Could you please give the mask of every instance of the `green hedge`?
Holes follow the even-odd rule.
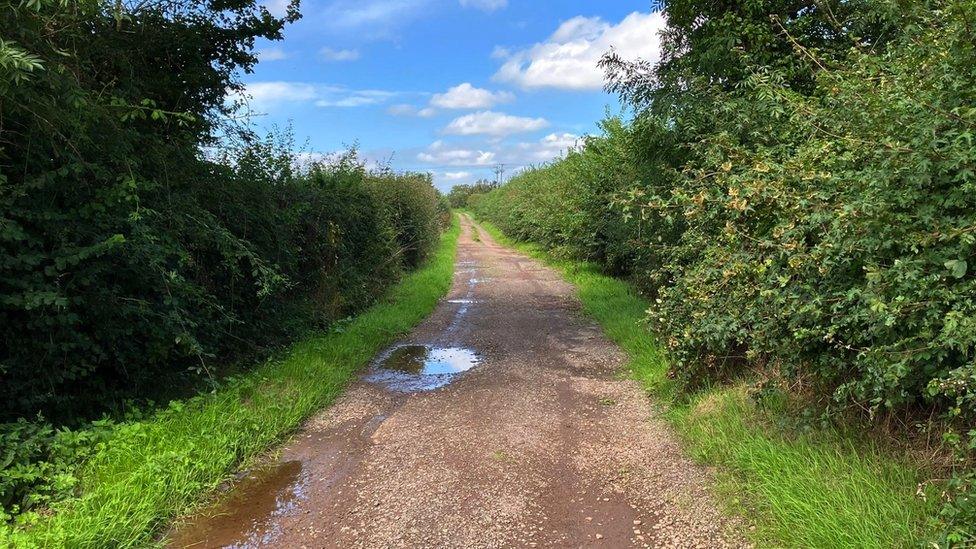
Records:
[[[254,0],[120,3],[98,0],[75,2],[41,0],[0,4],[0,327],[0,517],[33,508],[73,489],[62,465],[83,460],[104,438],[87,423],[103,414],[131,418],[135,410],[214,388],[225,375],[268,355],[307,331],[327,327],[369,306],[408,271],[420,265],[436,246],[447,208],[427,176],[367,171],[354,152],[311,164],[303,163],[289,132],[274,132],[265,140],[236,123],[235,92],[243,91],[237,76],[253,69],[255,39],[278,40],[286,23],[298,17],[295,3],[278,19]]]
[[[771,383],[790,387],[827,416],[856,414],[870,421],[941,414],[943,440],[958,451],[956,490],[945,513],[964,530],[975,514],[971,462],[976,443],[976,191],[976,48],[969,22],[976,18],[976,2],[953,0],[907,5],[879,2],[827,5],[811,2],[801,9],[778,2],[758,2],[723,11],[692,0],[665,3],[671,27],[665,35],[663,61],[655,67],[605,57],[611,86],[636,108],[633,122],[605,121],[604,132],[558,162],[523,173],[478,201],[475,210],[513,237],[537,242],[568,255],[598,262],[610,271],[628,275],[652,301],[646,320],[669,350],[672,376],[687,390],[760,369]]]

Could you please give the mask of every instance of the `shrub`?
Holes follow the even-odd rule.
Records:
[[[128,398],[167,400],[213,377],[213,366],[249,360],[285,342],[300,331],[323,325],[360,309],[429,253],[437,234],[437,193],[423,175],[369,174],[352,154],[325,165],[299,167],[290,135],[281,132],[264,141],[224,119],[234,111],[227,93],[242,88],[234,76],[254,66],[254,38],[278,39],[285,23],[298,17],[293,5],[280,20],[252,0],[228,3],[194,2],[82,3],[70,9],[61,2],[44,0],[1,8],[0,87],[5,95],[0,107],[0,249],[0,422],[42,413],[55,424],[71,424],[118,408]]]
[[[469,208],[474,206],[470,201],[472,196],[479,195],[489,192],[497,186],[495,183],[487,180],[480,180],[473,184],[465,184],[453,186],[447,196],[447,200],[452,208]]]
[[[892,414],[943,412],[947,439],[961,454],[945,516],[952,522],[950,541],[973,535],[971,455],[976,447],[976,239],[976,91],[976,54],[970,22],[976,19],[976,2],[953,0],[911,5],[877,2],[791,7],[778,2],[759,2],[730,9],[684,0],[667,3],[669,22],[662,64],[624,63],[611,54],[605,60],[612,84],[637,109],[633,122],[619,129],[606,122],[603,134],[558,162],[525,173],[481,199],[477,209],[511,236],[602,264],[606,269],[627,274],[653,299],[647,320],[670,350],[671,372],[688,390],[762,367],[801,385],[822,412],[857,411],[868,421]]]
[[[400,175],[384,172],[380,172],[369,177],[367,185],[380,204],[394,229],[394,237],[398,247],[398,254],[406,268],[414,268],[427,258],[436,245],[442,220],[442,215],[438,207],[439,196],[428,174],[404,174]]]
[[[14,423],[0,424],[0,508],[0,522],[6,521],[24,511],[45,505],[64,496],[74,490],[78,482],[78,466],[100,449],[110,438],[114,431],[112,422],[108,420],[96,421],[82,429],[55,428],[42,420],[30,421],[22,419]]]

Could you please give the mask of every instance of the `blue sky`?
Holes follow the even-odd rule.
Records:
[[[627,58],[656,58],[658,47],[657,31],[664,25],[660,14],[651,13],[649,1],[429,0],[302,0],[303,19],[287,28],[284,41],[258,44],[260,61],[254,73],[244,77],[258,129],[291,123],[298,139],[312,155],[333,153],[357,142],[364,158],[398,169],[431,172],[439,189],[493,177],[492,168],[503,163],[508,175],[559,156],[582,136],[595,131],[595,124],[607,111],[620,112],[618,100],[602,91],[602,75],[594,64],[611,45]],[[265,0],[272,12],[280,11],[288,0]]]

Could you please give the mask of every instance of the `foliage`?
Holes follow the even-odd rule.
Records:
[[[451,207],[457,209],[470,207],[473,205],[469,203],[470,198],[475,195],[482,195],[489,192],[497,187],[496,183],[486,180],[480,180],[473,184],[469,184],[455,185],[448,194],[447,198]]]
[[[6,521],[23,511],[49,504],[75,489],[78,483],[77,466],[103,447],[109,441],[114,425],[109,419],[96,421],[82,429],[56,428],[44,421],[29,421],[22,419],[14,423],[0,425],[0,449],[3,453],[0,457],[0,521]]]
[[[415,268],[428,257],[436,243],[440,227],[443,221],[443,210],[440,204],[439,194],[434,187],[430,176],[426,174],[411,174],[399,175],[382,172],[368,179],[368,186],[373,195],[377,197],[394,229],[394,238],[398,247],[397,254],[407,268]]]
[[[598,264],[557,258],[534,244],[514,244],[518,249],[557,268],[576,288],[583,310],[600,324],[605,334],[626,352],[633,375],[649,393],[671,402],[663,416],[669,420],[683,440],[685,450],[694,457],[711,465],[722,465],[717,479],[720,493],[732,512],[746,515],[751,526],[748,535],[757,547],[880,548],[917,546],[925,539],[938,502],[934,488],[923,483],[932,473],[893,449],[877,445],[860,432],[845,432],[828,425],[815,430],[799,422],[791,410],[768,397],[757,403],[749,395],[746,383],[712,387],[681,401],[674,401],[675,381],[668,378],[667,352],[642,321],[651,302],[637,293],[630,282],[605,275]],[[513,244],[493,225],[485,221],[482,225],[498,242]]]
[[[4,93],[0,108],[0,322],[0,421],[42,413],[58,425],[119,409],[126,398],[167,398],[212,377],[212,367],[264,354],[300,332],[345,317],[367,305],[407,269],[417,266],[436,243],[438,194],[423,176],[369,174],[352,154],[324,165],[298,167],[290,135],[281,132],[262,141],[224,117],[236,111],[227,91],[241,91],[236,76],[254,66],[254,40],[280,38],[284,24],[298,17],[294,2],[285,18],[275,18],[253,0],[174,2],[0,2],[0,73]]]
[[[48,509],[22,514],[16,524],[0,524],[0,547],[140,547],[156,545],[160,533],[176,518],[191,511],[206,495],[210,495],[240,467],[249,465],[295,430],[307,418],[334,400],[367,361],[430,314],[451,285],[459,226],[455,224],[441,238],[429,261],[391,288],[378,303],[342,324],[342,328],[311,333],[278,357],[224,383],[217,390],[174,402],[142,419],[124,421],[112,428],[107,444],[97,445],[85,464],[73,474],[77,481],[69,499],[55,503]]]
[[[0,119],[0,321],[6,328],[0,341],[0,417],[9,418],[43,409],[56,421],[84,408],[99,394],[121,387],[146,387],[162,371],[179,369],[219,353],[218,334],[233,335],[243,309],[258,299],[235,299],[249,294],[271,294],[285,287],[284,280],[259,252],[228,227],[220,203],[237,183],[227,168],[199,160],[199,146],[211,142],[221,114],[228,112],[226,93],[237,86],[232,73],[249,70],[256,60],[250,48],[256,38],[276,39],[294,12],[279,20],[251,1],[219,2],[75,2],[42,0],[0,3],[0,27],[5,45]],[[31,59],[31,69],[9,61],[11,56]]]
[[[620,131],[608,130],[563,160],[519,176],[481,200],[476,210],[516,238],[537,242],[571,256],[596,261],[610,271],[627,273],[652,301],[646,319],[668,349],[672,377],[687,391],[761,367],[798,388],[827,415],[857,413],[866,420],[940,411],[947,422],[947,440],[961,455],[946,514],[955,541],[973,535],[971,464],[976,437],[976,280],[972,267],[976,258],[976,146],[972,143],[976,121],[976,52],[971,24],[976,18],[973,1],[813,3],[749,2],[728,8],[694,0],[667,1],[668,22],[660,65],[624,62],[612,53],[604,61],[611,84],[637,110],[633,121]]]
[[[427,176],[367,171],[354,152],[303,166],[289,131],[276,131],[263,140],[235,122],[242,87],[237,77],[253,67],[255,39],[278,40],[286,23],[298,18],[297,1],[290,2],[285,17],[275,18],[256,0],[208,1],[0,0],[0,326],[0,516],[6,518],[44,507],[79,490],[77,467],[102,450],[109,424],[89,421],[105,413],[122,418],[133,404],[182,398],[199,388],[215,389],[231,366],[255,361],[305,332],[324,327],[364,309],[434,251],[446,210]]]
[[[545,166],[524,171],[502,187],[484,196],[475,206],[475,210],[493,221],[506,233],[518,239],[536,242],[561,251],[566,255],[599,262],[617,274],[630,274],[644,251],[637,241],[642,238],[642,228],[636,224],[623,223],[623,212],[612,207],[614,202],[655,171],[655,164],[638,161],[642,152],[642,135],[618,119],[610,118],[601,123],[602,135],[587,137],[581,149],[568,151],[565,158]]]

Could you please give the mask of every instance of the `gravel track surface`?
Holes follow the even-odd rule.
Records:
[[[468,217],[463,216],[453,290],[429,318],[400,343],[471,349],[482,359],[478,365],[437,390],[405,392],[368,382],[369,375],[353,384],[335,404],[313,419],[282,449],[279,459],[242,477],[217,504],[186,523],[171,536],[171,547],[643,547],[744,547],[740,523],[719,513],[710,491],[711,473],[683,455],[677,440],[656,405],[624,371],[624,355],[593,322],[583,317],[573,289],[554,270],[496,243]]]

